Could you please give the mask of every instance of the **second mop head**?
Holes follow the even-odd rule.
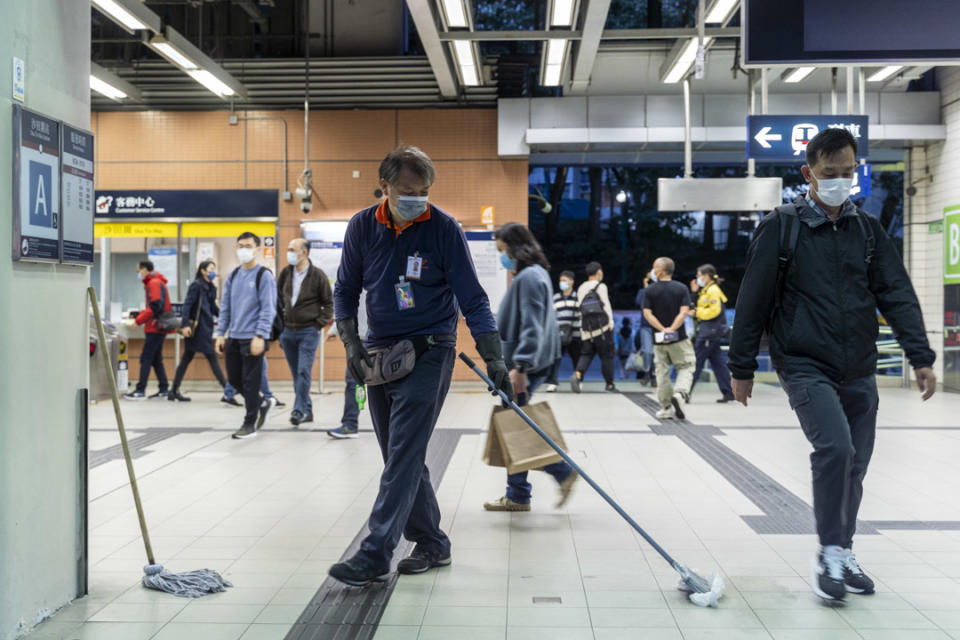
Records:
[[[678,585],[677,589],[689,593],[689,600],[697,606],[706,607],[718,607],[718,601],[722,597],[725,587],[724,579],[718,574],[713,575],[709,580],[699,576],[695,571],[680,567],[681,579]]]

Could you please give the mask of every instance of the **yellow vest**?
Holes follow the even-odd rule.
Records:
[[[706,286],[700,289],[696,309],[695,316],[698,321],[704,321],[711,320],[719,316],[722,312],[723,306],[728,300],[716,282],[712,282]]]

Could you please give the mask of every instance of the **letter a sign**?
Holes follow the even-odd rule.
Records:
[[[944,284],[960,284],[960,205],[948,207],[944,210]]]
[[[51,209],[53,203],[50,197],[52,193],[52,167],[48,164],[30,161],[29,166],[30,206],[30,225],[49,228],[56,228],[53,213]]]

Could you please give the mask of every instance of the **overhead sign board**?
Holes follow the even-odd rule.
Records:
[[[60,122],[13,104],[13,149],[14,159],[13,194],[13,259],[17,261],[58,262],[60,257]]]
[[[769,178],[749,177],[745,178],[658,178],[658,208],[659,212],[674,211],[768,211],[783,203],[782,179],[777,177]]]
[[[246,189],[242,190],[146,190],[96,191],[96,208],[95,215],[97,219],[114,218],[132,219],[145,218],[277,218],[279,213],[279,194],[277,190],[265,190]]]
[[[94,259],[94,134],[64,124],[62,128],[62,152],[61,170],[62,200],[62,263],[92,265]]]
[[[754,115],[747,117],[747,157],[759,160],[805,162],[806,146],[813,137],[822,130],[830,128],[840,128],[848,130],[857,141],[858,148],[857,157],[866,157],[868,153],[868,116],[864,115]]]

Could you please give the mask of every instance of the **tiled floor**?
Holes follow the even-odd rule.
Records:
[[[452,567],[398,581],[377,630],[377,639],[702,639],[960,639],[960,475],[955,462],[960,456],[960,396],[940,394],[924,405],[915,391],[883,389],[876,453],[867,480],[861,520],[876,524],[880,533],[857,538],[858,557],[879,584],[875,597],[851,597],[844,608],[826,608],[809,591],[813,535],[759,535],[744,516],[768,516],[746,483],[776,486],[809,504],[808,447],[779,388],[760,384],[749,408],[714,404],[715,390],[704,383],[687,411],[693,430],[682,437],[664,428],[630,397],[600,393],[540,395],[553,404],[573,456],[671,553],[703,573],[721,571],[728,583],[720,609],[697,609],[675,590],[676,573],[582,481],[566,509],[553,509],[558,489],[547,475],[532,472],[535,500],[531,514],[483,513],[481,503],[503,493],[504,471],[482,464],[483,430],[493,400],[470,385],[455,385],[441,416],[440,428],[476,430],[460,437],[437,494],[455,551]],[[260,437],[246,441],[230,440],[241,410],[218,406],[214,393],[195,392],[190,405],[156,401],[123,405],[131,441],[153,429],[177,430],[170,438],[145,441],[135,461],[156,556],[173,572],[211,566],[236,585],[225,593],[190,601],[139,587],[144,555],[122,460],[115,457],[91,470],[91,595],[65,608],[27,637],[31,639],[281,640],[324,580],[327,567],[338,558],[363,525],[375,495],[381,462],[372,432],[351,441],[332,441],[320,431],[337,425],[342,395],[315,396],[315,431],[293,431],[279,410]],[[118,443],[109,402],[91,409],[91,450],[104,450]],[[724,461],[735,458],[749,463],[751,477],[738,477]],[[687,443],[712,437],[705,449]],[[360,428],[371,428],[365,412]]]

